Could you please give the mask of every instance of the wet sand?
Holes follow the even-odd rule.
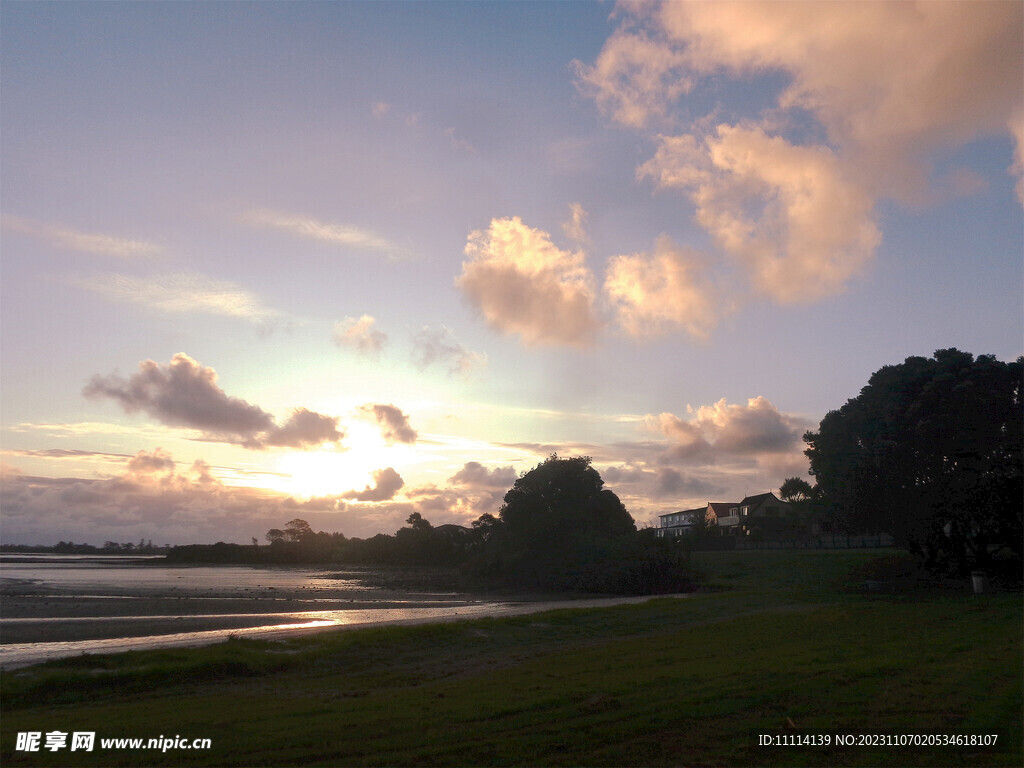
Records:
[[[11,670],[53,659],[90,654],[179,647],[196,647],[224,641],[231,635],[272,640],[318,632],[341,631],[371,626],[448,622],[474,618],[514,616],[565,608],[605,607],[647,601],[650,597],[572,599],[568,600],[532,599],[505,602],[404,600],[382,609],[383,602],[347,601],[344,608],[278,612],[286,604],[292,607],[308,606],[308,600],[274,597],[267,600],[248,598],[243,601],[211,598],[210,606],[222,609],[229,606],[264,609],[245,614],[204,614],[174,615],[151,613],[143,615],[95,617],[39,615],[64,608],[61,600],[14,600],[20,612],[38,614],[34,617],[4,618],[0,632],[0,669]],[[167,599],[138,598],[137,610],[158,611],[166,608]],[[87,603],[76,600],[76,610],[85,610]],[[184,600],[195,611],[195,600]]]
[[[166,579],[147,579],[153,572],[146,569],[117,570],[115,581],[89,578],[49,581],[5,577],[0,588],[0,668],[12,669],[52,658],[137,649],[194,646],[223,641],[231,635],[268,639],[369,626],[453,621],[470,618],[519,615],[558,608],[605,606],[641,601],[650,598],[614,598],[574,595],[484,595],[444,591],[443,585],[416,586],[416,578],[366,572],[325,573],[299,569],[259,570],[218,569],[174,570],[170,586]]]
[[[81,595],[51,587],[42,592],[36,585],[7,582],[0,596],[0,644],[44,642],[61,642],[235,629],[270,625],[307,623],[317,617],[347,613],[362,614],[368,611],[394,611],[399,614],[409,610],[471,607],[495,601],[486,598],[377,589],[361,590],[355,593],[345,585],[335,589],[230,588],[204,592],[188,591],[168,596],[157,595],[147,588],[120,587],[115,594]]]

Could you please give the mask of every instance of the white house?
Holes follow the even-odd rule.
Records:
[[[717,526],[723,535],[745,535],[747,531],[747,521],[751,519],[768,519],[784,517],[790,513],[790,504],[778,498],[771,492],[745,497],[741,502],[709,502],[705,507],[660,515],[659,537],[681,535],[691,530],[702,520]]]
[[[707,507],[685,510],[659,515],[660,523],[657,533],[658,537],[673,536],[679,536],[691,530],[707,518]]]

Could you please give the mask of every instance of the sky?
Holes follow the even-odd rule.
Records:
[[[0,541],[27,544],[67,541],[248,542],[295,518],[355,538],[395,532],[414,511],[438,526],[496,513],[515,479],[551,455],[587,455],[642,528],[661,514],[765,492],[808,472],[802,435],[856,394],[878,368],[949,347],[1010,361],[1024,352],[1024,161],[1024,5],[1018,2],[236,2],[5,2],[0,27],[0,237]]]

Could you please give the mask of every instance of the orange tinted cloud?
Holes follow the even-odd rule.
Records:
[[[754,289],[784,303],[816,300],[838,292],[871,261],[881,236],[873,217],[874,200],[847,176],[843,164],[828,147],[795,145],[778,136],[769,136],[763,129],[720,125],[715,133],[702,140],[689,136],[662,138],[656,156],[641,167],[640,174],[654,178],[659,187],[684,189],[694,203],[697,221],[713,236],[718,246],[747,266]]]
[[[620,5],[615,14],[621,23],[591,67],[580,66],[581,86],[613,120],[646,133],[656,144],[656,154],[638,170],[662,189],[682,191],[694,207],[696,221],[713,237],[715,245],[747,273],[749,286],[732,285],[732,296],[751,290],[783,303],[817,300],[840,292],[869,266],[882,237],[874,209],[883,198],[919,206],[978,191],[984,183],[971,168],[953,168],[940,179],[933,178],[935,166],[972,141],[1007,134],[1017,141],[1012,172],[1019,177],[1018,196],[1024,203],[1024,4],[1012,2],[692,2],[646,2]],[[748,108],[741,100],[701,117],[676,108],[682,95],[725,78],[748,78],[781,73],[787,80],[771,104],[752,115],[724,120],[718,115]],[[665,315],[651,290],[633,292],[651,303],[623,316],[626,326]],[[641,263],[634,260],[619,263],[638,272]],[[653,262],[646,264],[646,276],[655,274]]]
[[[339,346],[350,348],[361,354],[373,356],[379,355],[387,341],[388,335],[374,327],[376,320],[372,316],[362,315],[359,319],[348,317],[335,324],[334,339]]]
[[[727,308],[708,276],[703,256],[691,250],[676,247],[666,235],[658,239],[654,253],[617,256],[609,262],[604,289],[616,312],[619,324],[630,336],[649,337],[680,328],[697,338],[706,338]]]
[[[526,346],[555,345],[585,347],[593,344],[601,324],[594,307],[594,282],[582,252],[563,251],[553,244],[548,233],[525,225],[519,217],[492,220],[488,229],[471,233],[465,249],[466,257],[456,284],[491,327],[504,333],[518,335]]]

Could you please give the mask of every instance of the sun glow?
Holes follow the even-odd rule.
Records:
[[[283,455],[278,462],[278,470],[284,474],[278,489],[304,498],[342,494],[349,491],[361,491],[374,485],[373,472],[388,467],[398,468],[413,458],[414,449],[408,445],[388,444],[374,426],[355,423],[348,426],[342,446],[326,446],[314,451],[294,452]]]

